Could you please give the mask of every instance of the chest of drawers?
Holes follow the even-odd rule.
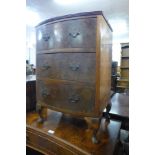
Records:
[[[110,26],[105,19],[101,11],[95,11],[97,12],[82,13],[64,16],[50,19],[41,23],[36,27],[37,51],[37,103],[38,107],[47,107],[54,110],[79,116],[85,116],[98,117],[103,110],[106,106],[109,100],[111,83],[111,61],[112,39],[111,27]]]
[[[104,17],[102,11],[94,11],[96,12],[91,12],[75,14],[59,17],[53,18],[45,21],[39,24],[36,28],[36,34],[37,44],[36,48],[37,54],[36,59],[37,57],[37,104],[38,108],[46,107],[57,111],[81,117],[99,117],[103,110],[107,105],[110,96],[111,82],[111,75],[112,43],[112,30],[110,26]]]

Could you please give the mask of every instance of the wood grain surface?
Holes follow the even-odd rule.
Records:
[[[37,121],[39,117],[37,113],[28,113],[27,116],[27,146],[29,146],[40,151],[40,150],[46,154],[50,154],[54,153],[60,155],[76,154],[83,155],[89,154],[90,155],[112,155],[114,151],[115,145],[121,124],[120,122],[112,121],[111,119],[110,123],[105,123],[105,119],[102,119],[100,131],[101,131],[99,135],[101,140],[102,141],[98,144],[93,144],[91,140],[92,134],[92,130],[88,129],[88,127],[86,121],[82,119],[70,116],[71,115],[65,115],[59,112],[55,112],[50,110],[48,110],[47,119],[47,121],[42,124],[38,123]],[[94,118],[94,122],[96,121]]]

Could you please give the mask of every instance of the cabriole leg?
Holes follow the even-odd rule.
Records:
[[[102,116],[99,118],[95,118],[87,117],[83,118],[86,120],[88,126],[88,130],[89,129],[93,131],[92,138],[92,142],[95,144],[99,143],[99,138],[98,134],[99,136],[99,131],[102,118]]]
[[[98,121],[97,128],[93,130],[92,142],[95,144],[99,143],[99,138],[97,136],[100,128],[102,117],[100,117]]]
[[[40,107],[42,108],[38,109],[38,112],[40,117],[38,121],[38,123],[45,123],[43,122],[47,120],[47,108],[42,106]]]
[[[110,114],[109,113],[111,109],[112,104],[110,103],[112,102],[109,102],[106,108],[106,110],[105,117],[107,122],[110,122]]]

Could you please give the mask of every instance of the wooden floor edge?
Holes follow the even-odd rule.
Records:
[[[89,153],[72,144],[60,138],[55,136],[55,135],[50,134],[50,136],[48,133],[44,132],[41,130],[37,128],[33,127],[30,125],[26,125],[26,131],[29,131],[39,135],[42,136],[47,139],[51,141],[54,141],[58,145],[68,150],[73,150],[71,151],[76,153],[74,154],[79,154],[80,152],[80,155],[90,155]]]

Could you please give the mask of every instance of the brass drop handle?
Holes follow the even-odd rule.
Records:
[[[69,97],[69,101],[72,103],[78,103],[76,102],[80,101],[80,97],[77,95],[71,95],[73,96]]]
[[[80,66],[81,65],[76,64],[73,64],[69,65],[69,66],[72,71],[76,71],[79,70]]]
[[[45,89],[43,89],[41,94],[42,94],[43,97],[48,97],[50,95],[48,91]]]
[[[48,65],[44,65],[42,66],[44,70],[49,70],[47,69],[52,68]]]
[[[43,36],[43,40],[47,42],[50,38],[50,35],[47,34]]]
[[[74,34],[70,33],[69,32],[69,36],[72,36],[70,37],[75,38],[79,35],[81,34],[78,32]]]

